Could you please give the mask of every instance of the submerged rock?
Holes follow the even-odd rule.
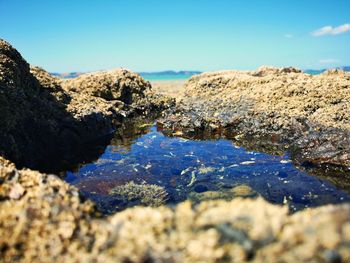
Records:
[[[228,189],[223,188],[216,191],[196,191],[196,187],[195,187],[193,192],[189,193],[189,200],[190,200],[195,203],[199,203],[204,201],[215,200],[228,200],[226,201],[232,200],[235,198],[256,198],[259,194],[247,185],[241,184],[243,185],[238,185]]]
[[[143,205],[156,207],[165,204],[168,195],[166,191],[163,187],[157,185],[151,184],[136,184],[132,181],[122,185],[118,186],[112,189],[109,194],[115,196],[113,197],[118,197],[125,201],[125,203],[131,203],[136,202]]]

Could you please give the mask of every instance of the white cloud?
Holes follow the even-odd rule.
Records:
[[[350,31],[350,24],[344,24],[337,27],[327,26],[325,26],[311,33],[311,35],[317,37],[327,35],[335,35],[342,34],[348,31]]]
[[[330,59],[323,59],[319,60],[319,63],[322,64],[332,64],[339,63],[340,61],[336,59],[328,58]]]
[[[350,24],[344,24],[342,25],[337,27],[333,29],[333,34],[335,35],[344,33],[348,31],[350,31]]]
[[[291,34],[285,34],[284,37],[287,38],[293,38],[293,35]]]

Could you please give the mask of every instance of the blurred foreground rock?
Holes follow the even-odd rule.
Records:
[[[99,218],[91,201],[82,201],[77,190],[53,175],[48,175],[28,170],[18,170],[8,161],[0,158],[0,262],[167,262],[241,262],[245,261],[264,262],[348,262],[350,258],[350,205],[325,206],[288,215],[288,208],[269,204],[262,199],[235,199],[231,201],[205,201],[193,208],[190,202],[184,202],[174,208],[162,207],[157,208],[145,207],[132,208],[105,218]]]

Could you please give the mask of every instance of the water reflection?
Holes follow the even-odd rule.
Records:
[[[349,194],[338,189],[328,181],[308,174],[296,168],[286,153],[279,156],[248,150],[235,144],[231,141],[222,139],[210,140],[193,140],[177,137],[166,137],[154,126],[142,123],[127,123],[117,131],[110,144],[96,161],[82,166],[76,172],[68,172],[66,180],[80,189],[82,194],[94,200],[104,213],[111,213],[141,203],[137,198],[125,198],[121,195],[112,194],[122,192],[114,189],[122,189],[128,195],[123,186],[133,184],[138,193],[133,193],[128,196],[144,196],[145,189],[140,186],[152,185],[160,187],[159,192],[167,191],[167,204],[173,204],[188,199],[197,202],[212,199],[231,199],[238,196],[243,197],[255,197],[260,195],[272,203],[283,204],[288,204],[292,211],[324,204],[350,201]]]

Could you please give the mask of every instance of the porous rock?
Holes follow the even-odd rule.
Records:
[[[106,218],[100,218],[91,201],[82,201],[76,188],[70,186],[58,177],[28,170],[18,170],[8,161],[0,157],[0,262],[166,262],[281,262],[327,262],[335,256],[346,262],[350,260],[350,204],[332,205],[305,210],[289,216],[287,207],[272,205],[260,198],[254,200],[248,199],[235,199],[231,201],[206,201],[193,207],[190,202],[181,203],[174,208],[164,207],[153,208],[149,207],[137,207],[128,209]],[[15,199],[11,197],[12,188],[23,188],[23,193]]]
[[[345,166],[350,166],[350,142],[350,74],[339,70],[330,71],[316,76],[303,73],[299,69],[262,67],[255,71],[225,71],[200,74],[192,77],[186,84],[178,107],[165,113],[160,123],[165,131],[179,130],[189,137],[195,134],[219,134],[224,135],[228,132],[235,136],[248,137],[255,137],[254,141],[258,146],[269,138],[272,143],[281,143],[283,148],[293,146],[300,153],[294,156],[304,157],[297,160],[301,162],[310,161],[317,164],[329,164]],[[311,135],[318,140],[317,144],[312,145]],[[325,151],[326,148],[330,149],[332,153]],[[314,152],[309,155],[311,147]],[[325,146],[332,143],[332,147]]]

